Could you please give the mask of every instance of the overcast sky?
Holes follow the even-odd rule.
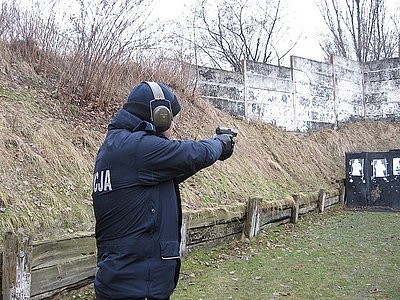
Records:
[[[290,4],[289,8],[290,20],[292,20],[292,29],[294,38],[302,35],[297,44],[287,57],[283,64],[288,65],[289,56],[292,55],[303,57],[319,61],[324,61],[324,54],[320,48],[318,41],[318,35],[326,26],[323,20],[317,5],[321,0],[285,0]],[[196,0],[155,0],[157,3],[155,11],[158,15],[172,19],[178,19],[188,11],[188,7]],[[392,11],[396,8],[400,8],[400,0],[385,0],[388,7],[388,11]]]
[[[292,22],[291,26],[292,30],[290,39],[294,40],[300,36],[296,46],[289,54],[283,62],[284,65],[288,65],[290,55],[298,56],[320,61],[324,61],[324,55],[318,43],[318,34],[326,28],[317,5],[322,0],[283,0],[284,3],[289,3],[288,19]],[[185,21],[187,13],[190,13],[190,8],[197,0],[154,0],[154,16],[157,16],[163,20],[168,20]],[[400,7],[400,0],[385,0],[388,7],[389,13],[395,9]],[[59,3],[62,3],[69,7],[73,1],[55,0]],[[20,2],[32,3],[38,0],[20,0]],[[39,0],[39,2],[50,4],[51,0]],[[0,0],[0,5],[3,1],[7,2],[11,0]]]
[[[324,59],[322,51],[320,49],[316,35],[318,31],[324,24],[314,0],[292,0],[289,9],[290,18],[293,22],[292,26],[294,33],[292,34],[296,37],[302,35],[296,46],[290,54],[320,61]],[[158,4],[156,6],[155,12],[165,18],[176,19],[183,15],[188,11],[189,7],[195,0],[156,0]]]
[[[294,39],[301,35],[301,37],[295,47],[287,57],[283,64],[288,65],[289,63],[289,56],[292,55],[299,56],[320,61],[324,60],[323,53],[318,44],[317,35],[318,31],[323,25],[319,10],[315,4],[315,0],[292,0],[289,9],[290,18],[293,22],[292,27],[293,35],[292,39]],[[183,17],[188,11],[190,6],[195,0],[156,0],[157,4],[155,10],[156,13],[166,18],[177,20]]]

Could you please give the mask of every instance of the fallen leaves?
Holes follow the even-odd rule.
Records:
[[[383,290],[377,289],[379,288],[375,288],[371,290],[370,289],[369,294],[376,294],[383,293]]]
[[[286,296],[291,296],[291,293],[289,292],[273,292],[273,297]]]

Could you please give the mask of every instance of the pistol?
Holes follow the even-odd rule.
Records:
[[[223,127],[219,126],[216,129],[216,134],[227,134],[233,136],[231,137],[236,137],[238,135],[238,131],[236,129]]]

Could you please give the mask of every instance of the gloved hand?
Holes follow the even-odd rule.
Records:
[[[222,161],[228,158],[233,154],[234,146],[235,143],[232,136],[228,134],[216,134],[215,136],[214,134],[214,139],[220,141],[222,145],[222,153],[218,160],[221,160]]]

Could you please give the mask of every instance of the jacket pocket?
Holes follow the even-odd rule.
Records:
[[[180,245],[178,241],[160,241],[160,248],[161,258],[164,259],[173,259],[180,258]]]

